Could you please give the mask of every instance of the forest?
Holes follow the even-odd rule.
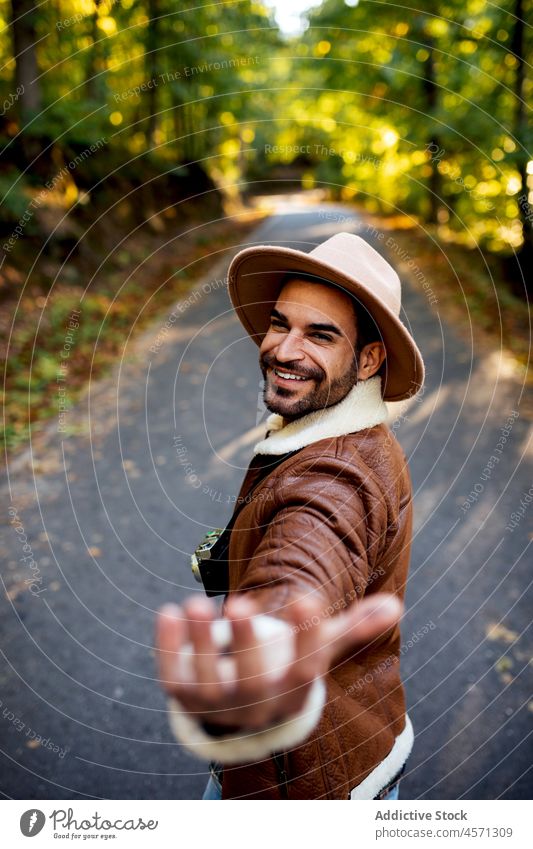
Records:
[[[100,340],[93,364],[105,366],[119,351],[116,331],[131,327],[132,305],[146,300],[143,321],[188,283],[188,266],[207,243],[225,245],[238,227],[246,234],[256,219],[240,214],[254,196],[290,190],[320,190],[324,198],[355,205],[371,214],[410,221],[443,244],[479,254],[500,292],[497,304],[523,317],[531,292],[533,249],[532,0],[506,0],[498,4],[477,0],[421,0],[413,5],[367,0],[327,0],[309,10],[302,34],[288,36],[279,30],[272,7],[250,0],[191,4],[166,0],[4,0],[0,3],[2,68],[0,80],[0,290],[5,369],[4,388],[11,393],[5,431],[8,444],[25,438],[31,425],[54,409],[50,389],[66,321],[83,291],[85,316],[72,373],[82,383],[87,375],[87,353]],[[178,238],[164,265],[180,269],[162,294],[141,274],[127,276],[132,262],[138,267],[155,243],[167,245]],[[195,223],[202,229],[193,244],[179,237]],[[34,395],[28,415],[28,388]]]

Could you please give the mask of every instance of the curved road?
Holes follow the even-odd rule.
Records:
[[[127,344],[127,357],[112,376],[91,386],[86,399],[66,415],[67,434],[58,433],[56,421],[32,451],[11,463],[3,488],[5,499],[2,556],[5,587],[0,618],[2,658],[0,689],[1,791],[10,798],[199,798],[206,780],[206,766],[187,754],[171,737],[165,716],[163,696],[154,680],[153,610],[198,588],[190,574],[187,558],[207,526],[224,523],[264,419],[256,347],[244,336],[231,310],[223,280],[227,262],[197,284],[173,315],[164,315],[135,345]],[[416,523],[403,633],[402,666],[416,743],[400,793],[408,799],[527,798],[531,795],[531,683],[527,679],[530,652],[531,571],[528,556],[532,516],[529,422],[519,412],[521,385],[504,373],[498,353],[478,356],[442,319],[411,259],[411,275],[404,285],[404,311],[426,359],[428,384],[421,399],[390,413],[393,427],[409,458],[415,493]],[[287,199],[258,229],[249,243],[280,243],[307,250],[338,230],[352,230],[384,250],[387,240],[342,206],[305,206]],[[389,243],[390,259],[396,263],[399,254]]]

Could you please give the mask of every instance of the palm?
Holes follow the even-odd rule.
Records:
[[[335,660],[357,646],[368,643],[396,625],[401,615],[401,605],[395,597],[387,594],[377,594],[352,606],[348,611],[330,618],[323,618],[319,604],[307,599],[294,602],[284,620],[290,627],[281,638],[270,642],[259,639],[253,627],[253,619],[260,613],[253,602],[243,597],[229,599],[225,616],[231,622],[230,651],[221,651],[214,638],[212,626],[216,614],[214,605],[207,599],[192,598],[185,603],[183,610],[175,605],[167,605],[158,613],[157,642],[160,679],[167,693],[177,699],[185,710],[219,726],[234,726],[249,729],[263,728],[300,710],[314,680],[326,674]]]

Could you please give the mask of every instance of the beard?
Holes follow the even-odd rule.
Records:
[[[263,393],[263,398],[265,405],[269,411],[281,415],[288,421],[299,418],[309,413],[332,406],[340,402],[357,382],[358,372],[357,357],[355,356],[346,372],[329,383],[325,372],[318,367],[311,369],[302,367],[298,362],[278,363],[273,355],[267,354],[260,356],[260,367],[265,383]],[[269,384],[267,372],[267,368],[291,371],[303,377],[310,379],[312,383],[306,384],[307,390],[295,397],[297,390]]]

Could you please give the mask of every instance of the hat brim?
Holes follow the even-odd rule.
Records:
[[[284,279],[288,273],[297,272],[316,275],[339,286],[355,296],[371,315],[380,331],[387,355],[384,365],[383,390],[384,400],[395,401],[406,399],[417,393],[424,382],[424,367],[421,355],[410,333],[398,317],[362,283],[340,271],[334,266],[295,249],[273,246],[259,246],[245,249],[234,258],[228,272],[228,289],[232,303],[239,319],[255,343],[259,346],[267,332],[270,324],[270,313],[277,300]]]

